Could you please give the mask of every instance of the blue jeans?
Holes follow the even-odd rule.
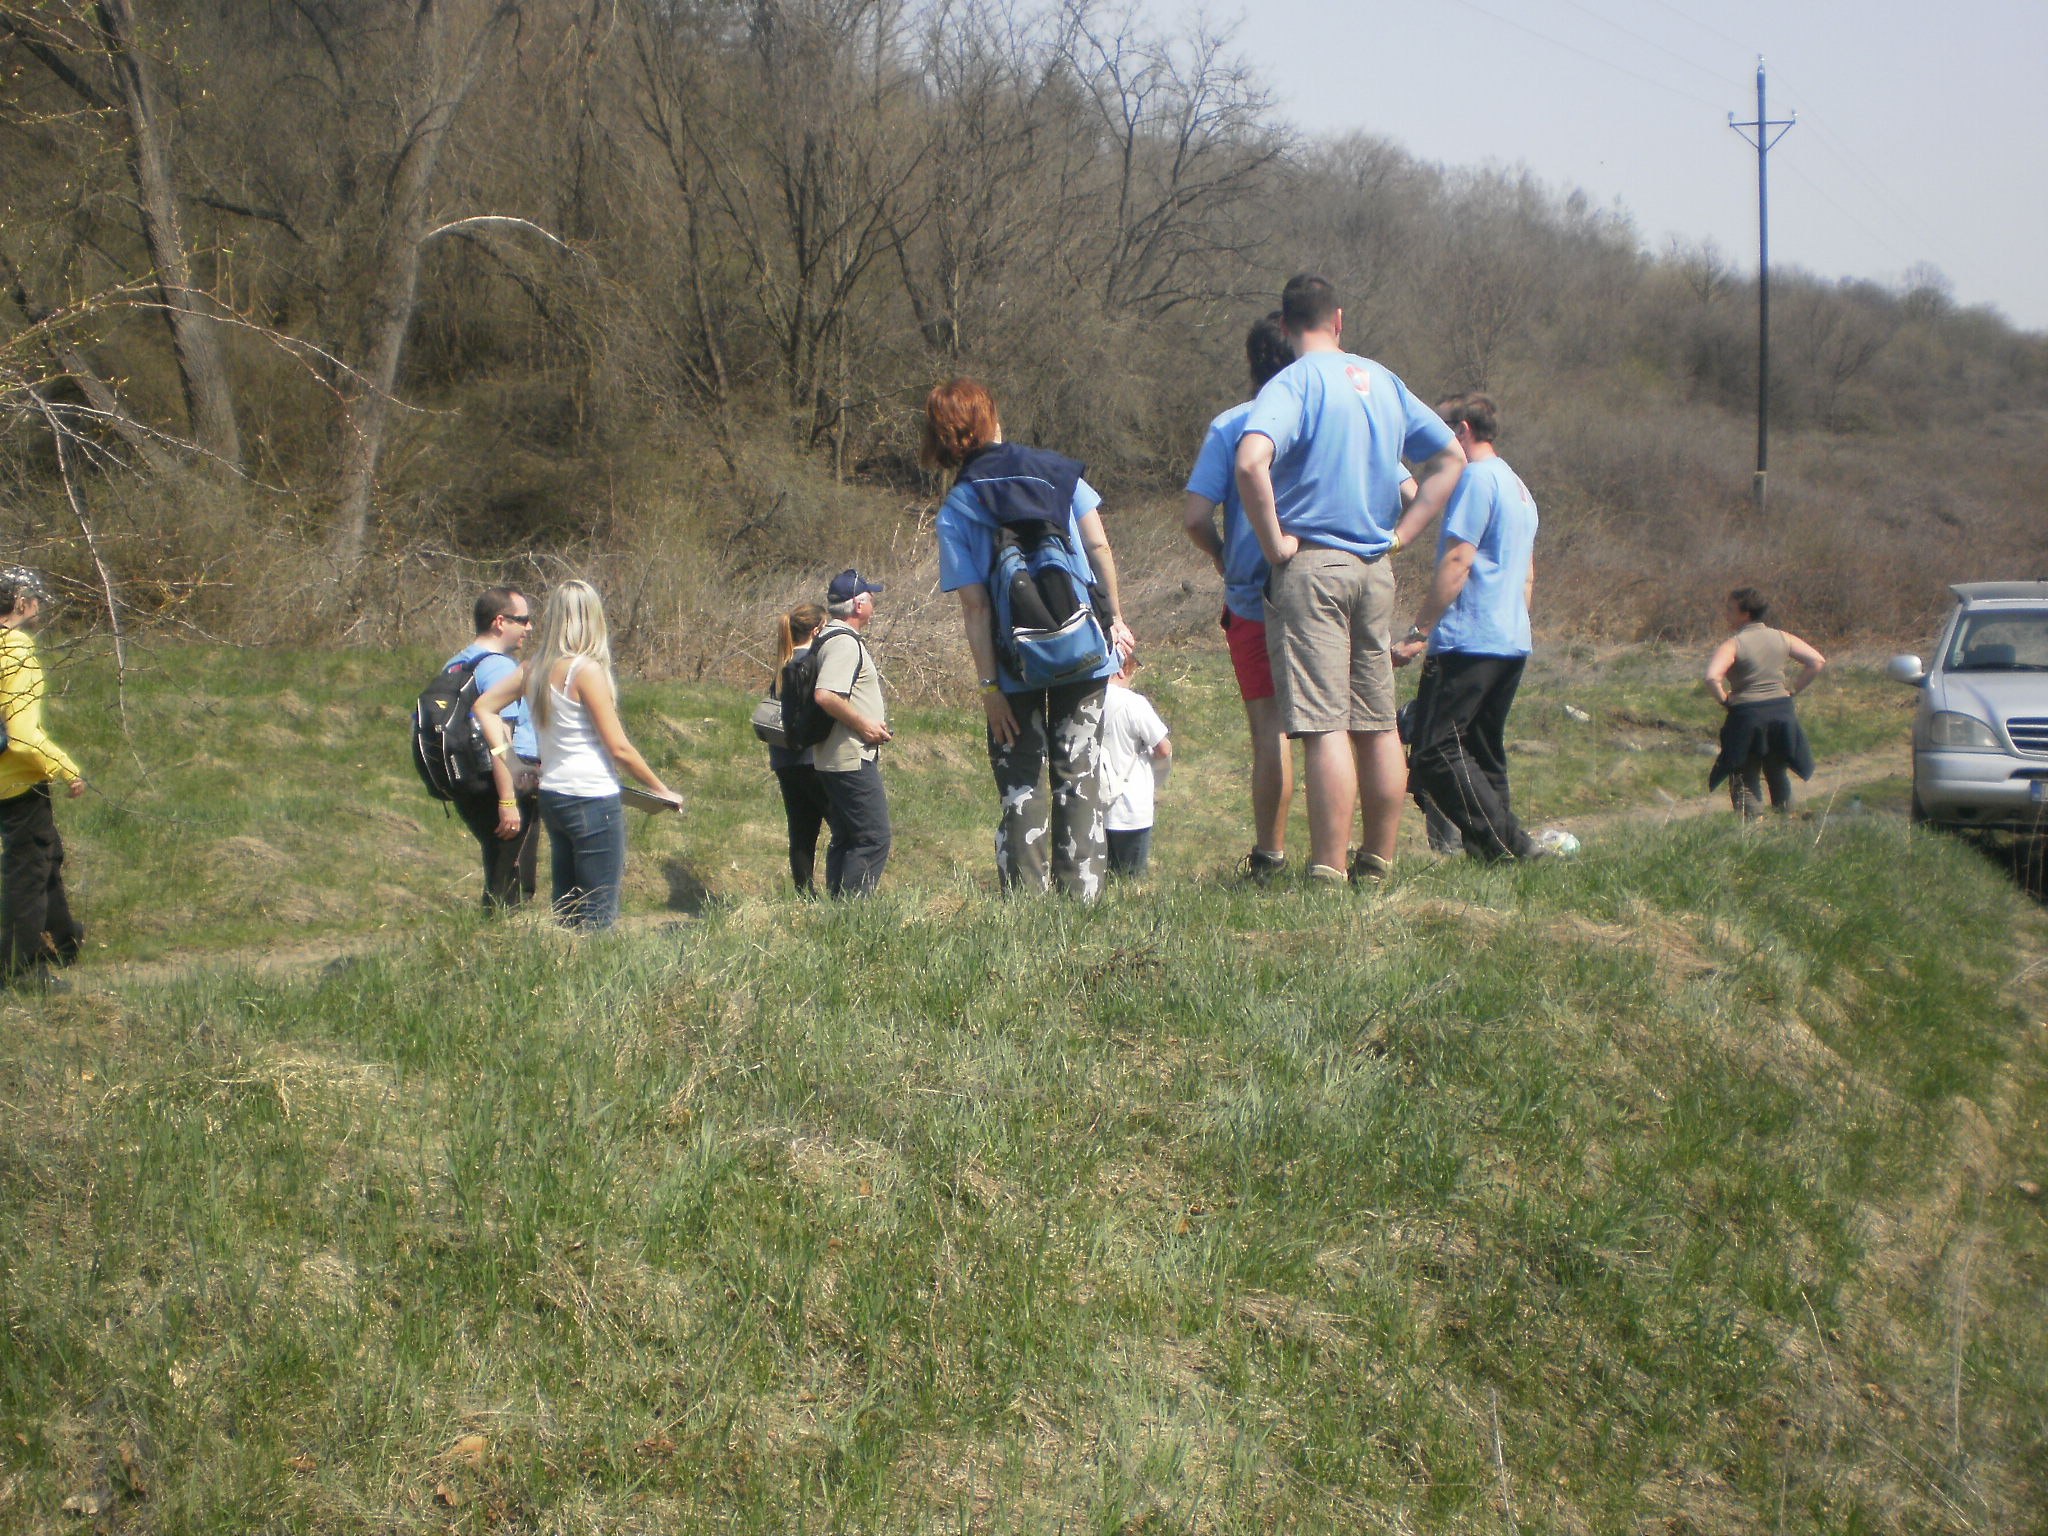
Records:
[[[552,861],[553,909],[558,920],[568,927],[595,930],[613,927],[618,916],[626,852],[626,825],[622,799],[617,795],[587,797],[542,790],[539,797],[542,820],[549,833]]]
[[[1149,866],[1149,850],[1153,828],[1121,830],[1111,829],[1107,831],[1108,872],[1112,875],[1139,879],[1147,874]]]

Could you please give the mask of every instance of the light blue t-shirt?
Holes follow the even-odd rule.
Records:
[[[970,482],[958,482],[939,511],[935,526],[939,542],[941,591],[951,592],[973,584],[987,584],[994,566],[996,525]],[[1071,504],[1067,534],[1092,583],[1095,577],[1079,528],[1079,519],[1100,506],[1100,495],[1083,479],[1077,482]],[[1024,685],[998,661],[998,682],[1005,692],[1025,692]],[[1104,664],[1093,676],[1106,679],[1120,670],[1120,661],[1114,647],[1109,647]]]
[[[1235,459],[1244,424],[1252,409],[1252,402],[1241,403],[1222,413],[1211,423],[1186,486],[1188,492],[1220,505],[1223,511],[1224,573],[1227,606],[1234,615],[1252,622],[1264,622],[1263,587],[1270,568],[1262,550],[1243,513],[1235,476]]]
[[[1242,432],[1263,434],[1275,444],[1272,477],[1281,528],[1299,539],[1372,559],[1389,548],[1400,516],[1400,487],[1408,477],[1402,458],[1420,464],[1451,444],[1454,435],[1439,416],[1420,402],[1392,372],[1369,359],[1338,351],[1311,351],[1302,356],[1266,384],[1254,402]]]
[[[1438,560],[1453,541],[1470,543],[1476,551],[1463,591],[1432,631],[1429,651],[1488,656],[1528,656],[1533,646],[1526,594],[1539,513],[1529,490],[1503,459],[1496,456],[1472,461],[1465,469],[1444,514],[1438,548]]]
[[[475,657],[482,656],[475,670],[479,695],[513,675],[520,665],[515,659],[502,653],[490,652],[473,642],[450,659],[443,669],[465,663]],[[528,705],[523,694],[502,711],[502,717],[513,726],[513,751],[516,756],[537,760],[539,756],[537,738],[528,718]]]

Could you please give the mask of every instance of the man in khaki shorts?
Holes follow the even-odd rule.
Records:
[[[1268,637],[1283,731],[1303,740],[1311,843],[1310,880],[1377,882],[1391,869],[1407,770],[1396,730],[1391,650],[1395,583],[1387,560],[1442,513],[1466,461],[1451,430],[1388,369],[1341,348],[1343,314],[1331,285],[1317,276],[1292,278],[1282,295],[1282,321],[1299,357],[1262,388],[1243,427],[1235,468],[1244,512],[1272,568],[1266,591]],[[1418,465],[1415,496],[1403,511],[1404,457]],[[1363,799],[1363,831],[1357,855],[1346,860],[1353,817]]]

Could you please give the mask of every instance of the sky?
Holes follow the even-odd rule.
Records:
[[[2019,326],[2048,332],[2048,131],[2040,106],[2048,73],[2048,2],[2019,0],[1945,6],[1889,0],[1465,0],[1443,6],[1395,5],[1383,0],[1269,0],[1239,9],[1233,0],[1143,0],[1160,23],[1183,29],[1198,17],[1236,26],[1235,46],[1259,71],[1283,116],[1309,135],[1362,131],[1389,138],[1420,158],[1454,166],[1523,165],[1557,190],[1583,189],[1596,204],[1625,209],[1647,248],[1711,239],[1747,272],[1757,261],[1757,155],[1726,123],[1755,119],[1757,56],[1767,68],[1769,116],[1798,120],[1769,156],[1771,266],[1893,283],[1921,262],[1941,269],[1962,305],[1990,304]]]

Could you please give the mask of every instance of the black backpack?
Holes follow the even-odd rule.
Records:
[[[817,703],[816,688],[825,639],[842,635],[853,638],[860,649],[852,682],[856,686],[867,659],[867,647],[856,630],[843,626],[826,626],[807,648],[791,658],[783,668],[779,687],[784,739],[782,745],[790,750],[804,750],[821,744],[839,722]]]
[[[475,672],[484,655],[444,668],[418,699],[413,725],[413,754],[415,766],[430,796],[443,802],[494,790],[490,753],[472,712],[479,693]]]

